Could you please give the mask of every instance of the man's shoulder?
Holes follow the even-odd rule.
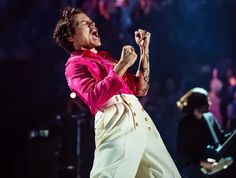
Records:
[[[81,64],[81,65],[85,64],[89,62],[89,58],[84,56],[78,55],[74,55],[72,56],[67,60],[66,65],[67,67],[68,65],[73,63],[74,64]]]
[[[194,119],[192,115],[186,115],[182,117],[179,122],[179,125],[186,126],[188,126],[194,123]]]

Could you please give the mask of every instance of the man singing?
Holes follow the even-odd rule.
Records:
[[[135,31],[135,40],[140,49],[140,64],[136,76],[127,72],[128,68],[133,65],[137,58],[137,55],[133,47],[129,45],[123,47],[119,61],[115,60],[106,52],[98,52],[95,48],[101,45],[99,34],[94,22],[82,11],[78,9],[68,7],[63,10],[61,18],[57,23],[54,32],[54,38],[56,42],[70,53],[71,55],[66,64],[65,73],[69,88],[89,106],[91,111],[95,116],[95,139],[96,145],[95,156],[90,176],[92,178],[179,178],[180,175],[159,134],[149,115],[146,113],[136,96],[142,96],[146,95],[149,87],[149,75],[150,71],[149,64],[149,53],[150,33],[141,29]]]

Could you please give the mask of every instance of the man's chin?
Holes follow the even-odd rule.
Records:
[[[101,42],[99,42],[95,44],[95,47],[100,47],[101,46]]]
[[[92,43],[88,46],[86,47],[89,49],[96,48],[101,46],[101,42],[96,42]]]

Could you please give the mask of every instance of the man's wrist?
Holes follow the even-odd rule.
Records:
[[[123,61],[119,61],[116,65],[113,70],[115,72],[121,77],[122,77],[124,73],[125,73],[128,68],[128,64],[127,63]]]
[[[149,47],[140,47],[140,50],[143,54],[143,52],[146,53],[144,52],[149,52]]]
[[[129,65],[129,61],[125,61],[121,60],[116,64],[122,68],[128,69],[131,65],[130,63]]]

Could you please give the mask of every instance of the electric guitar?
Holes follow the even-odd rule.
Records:
[[[220,143],[216,149],[212,146],[208,146],[207,149],[207,154],[208,156],[207,161],[212,163],[216,165],[210,170],[207,170],[203,168],[201,168],[201,170],[204,174],[208,175],[212,175],[217,173],[229,167],[234,161],[232,157],[222,157],[224,154],[232,144],[233,143],[236,141],[236,131],[235,129],[232,133],[222,145]]]
[[[217,173],[228,168],[233,162],[234,161],[232,157],[224,157],[219,160],[220,161],[215,162],[215,160],[213,160],[213,164],[215,164],[215,166],[210,170],[204,169],[206,168],[201,168],[201,170],[204,174],[208,175],[212,175]]]

